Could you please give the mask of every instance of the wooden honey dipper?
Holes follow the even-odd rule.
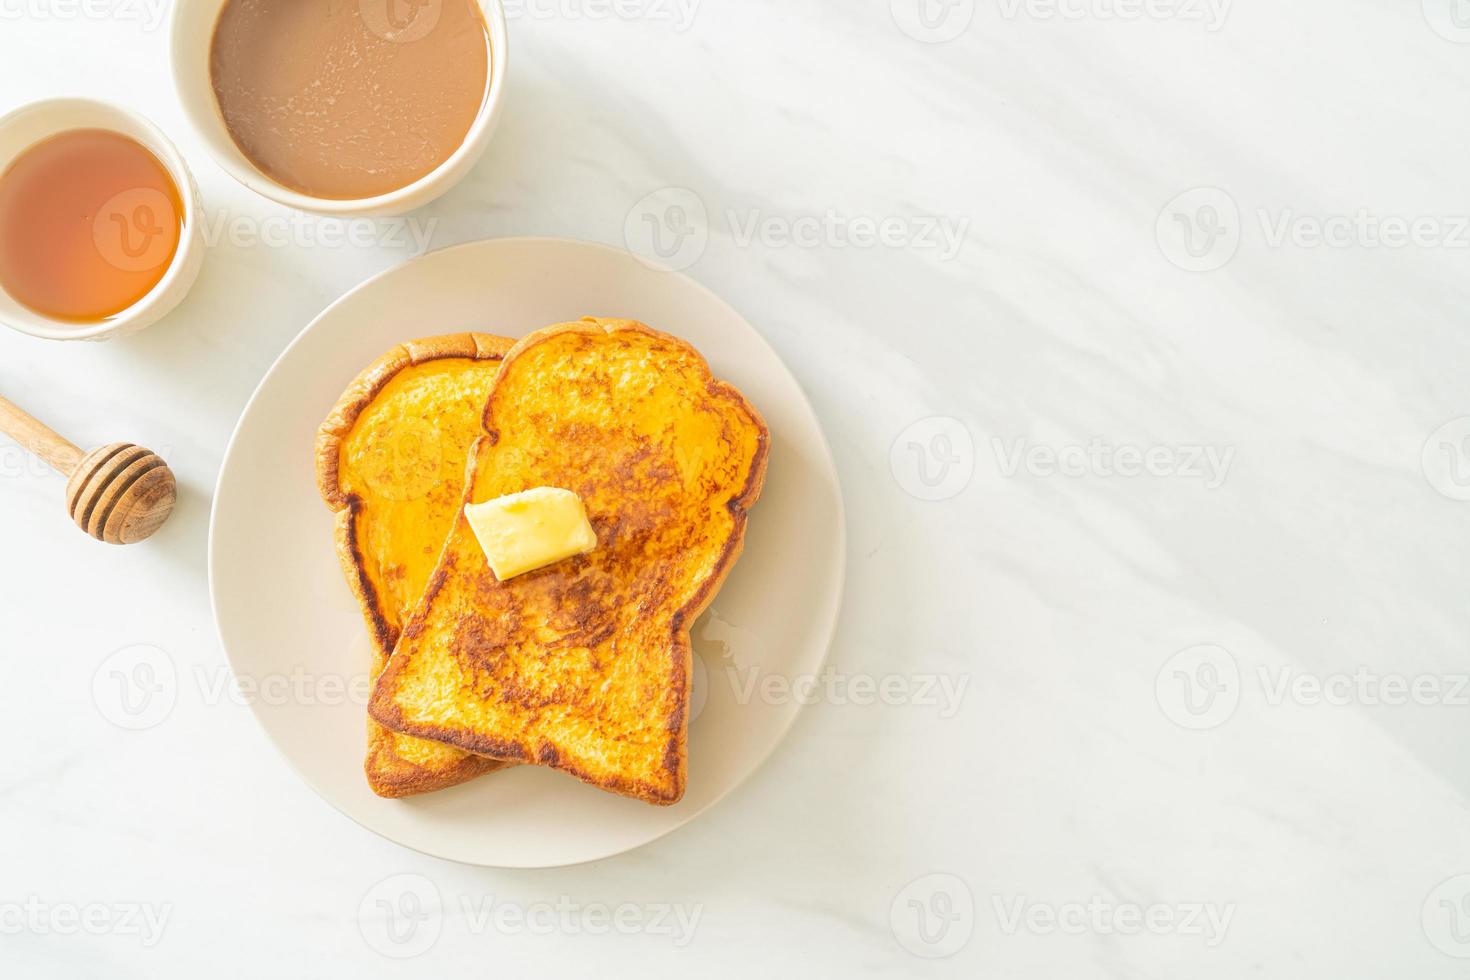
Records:
[[[175,476],[159,455],[129,443],[113,443],[86,453],[4,398],[0,396],[0,430],[69,479],[66,492],[68,512],[77,525],[97,540],[112,544],[130,544],[144,540],[159,529],[171,513],[178,497]]]

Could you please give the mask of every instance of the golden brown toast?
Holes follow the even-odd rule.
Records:
[[[493,757],[554,767],[610,791],[664,805],[678,802],[685,789],[692,624],[709,604],[741,552],[748,512],[763,488],[769,448],[769,432],[758,413],[735,388],[714,378],[702,357],[688,344],[632,321],[586,320],[545,329],[523,339],[508,353],[485,408],[484,433],[473,448],[466,502],[477,503],[541,485],[569,489],[581,495],[599,542],[595,551],[501,583],[496,578],[464,517],[456,522],[422,602],[413,614],[371,697],[369,713],[387,727]]]
[[[459,513],[469,450],[479,434],[483,407],[511,340],[480,334],[459,334],[414,341],[393,349],[364,371],[344,393],[318,432],[316,453],[319,491],[336,515],[336,545],[343,571],[363,610],[374,648],[373,679],[379,674],[430,577],[443,544]],[[370,719],[365,769],[370,787],[382,797],[399,798],[449,787],[504,765],[447,746],[387,731]]]

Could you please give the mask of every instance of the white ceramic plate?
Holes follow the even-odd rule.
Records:
[[[801,708],[788,685],[821,669],[835,627],[845,568],[845,531],[841,496],[831,456],[810,405],[792,375],[753,327],[709,290],[681,275],[651,269],[627,253],[597,245],[545,238],[483,241],[432,253],[366,282],[327,309],[285,351],[252,397],[227,450],[212,513],[209,562],[212,598],[220,636],[243,690],[258,689],[253,708],[272,740],[312,787],[350,818],[389,839],[428,854],[478,865],[523,868],[568,865],[612,856],[655,840],[689,821],[737,787],[773,752]],[[763,412],[773,434],[766,492],[752,513],[743,557],[694,633],[695,665],[687,795],[679,805],[665,809],[607,794],[553,770],[526,766],[484,776],[463,786],[405,801],[386,801],[370,793],[362,772],[369,645],[359,612],[342,578],[332,545],[332,517],[316,492],[312,455],[316,428],[354,376],[392,345],[418,337],[473,329],[517,337],[542,326],[587,315],[634,318],[689,340]]]

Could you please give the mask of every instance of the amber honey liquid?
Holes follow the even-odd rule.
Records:
[[[79,323],[102,322],[137,304],[161,281],[178,251],[184,212],[180,191],[163,164],[151,151],[127,136],[107,130],[83,129],[60,133],[24,151],[0,177],[0,286],[16,301],[48,318]]]

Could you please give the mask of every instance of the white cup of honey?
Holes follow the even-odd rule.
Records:
[[[143,329],[172,311],[190,290],[202,265],[205,249],[197,190],[186,162],[163,133],[145,118],[114,105],[89,99],[69,98],[32,103],[0,118],[0,323],[36,337],[63,340],[104,340]]]
[[[391,216],[432,202],[463,178],[483,154],[499,117],[508,67],[508,34],[502,0],[176,0],[172,19],[171,56],[176,91],[189,119],[218,165],[244,186],[287,207],[328,216]]]

